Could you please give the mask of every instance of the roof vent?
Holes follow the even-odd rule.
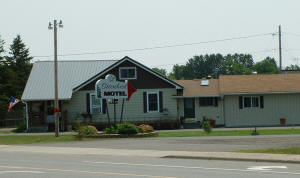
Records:
[[[200,84],[202,86],[208,86],[209,84],[209,80],[202,80]]]

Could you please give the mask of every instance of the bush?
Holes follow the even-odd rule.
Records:
[[[136,125],[129,123],[124,123],[122,124],[118,124],[117,127],[117,133],[120,134],[136,134],[138,133],[138,129],[137,129]]]
[[[112,127],[108,127],[103,130],[104,133],[107,134],[117,134],[118,132],[118,131],[115,127],[111,126]]]
[[[143,124],[138,126],[137,125],[138,132],[141,133],[147,133],[154,132],[154,130],[152,126]]]
[[[81,126],[82,125],[80,120],[78,119],[77,118],[73,124],[73,127],[74,131],[78,132]]]
[[[79,135],[93,135],[97,133],[98,131],[96,128],[96,127],[88,125],[89,126],[80,126],[78,132]]]
[[[19,123],[17,128],[13,130],[13,132],[18,133],[24,133],[26,130],[26,124],[22,123]]]
[[[207,133],[209,133],[207,134],[211,133],[212,129],[210,124],[210,120],[209,120],[206,118],[204,118],[202,125],[203,130]]]

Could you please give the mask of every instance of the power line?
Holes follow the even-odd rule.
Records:
[[[275,51],[279,50],[276,48],[272,48],[274,49],[268,49],[255,51],[251,52],[246,52],[249,54],[263,53],[268,52]],[[175,64],[179,65],[186,64],[186,62],[183,62],[179,63],[171,63],[167,64],[157,65],[149,66],[153,68],[156,67],[163,67],[164,66],[177,65]]]
[[[295,36],[296,36],[300,37],[300,34],[287,32],[284,32],[284,34]]]
[[[179,47],[196,45],[203,44],[220,42],[236,40],[252,38],[270,35],[272,35],[275,33],[264,33],[262,34],[258,34],[246,36],[237,37],[221,39],[217,40],[204,41],[200,42],[188,43],[183,44],[167,45],[150,47],[140,48],[131,49],[115,50],[107,51],[91,52],[75,53],[63,54],[57,56],[78,56],[85,55],[104,54],[114,53],[127,52],[138,51],[151,50],[167,48]],[[41,55],[39,56],[32,56],[35,57],[40,57],[38,58],[46,57],[50,57],[54,55]]]

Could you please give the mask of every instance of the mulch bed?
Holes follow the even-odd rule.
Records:
[[[149,137],[153,137],[158,136],[158,132],[143,133],[133,134],[127,135],[129,134],[105,134],[100,132],[95,135],[86,135],[82,137],[89,138],[136,138]]]

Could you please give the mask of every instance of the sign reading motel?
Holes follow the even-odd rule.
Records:
[[[127,81],[123,82],[116,81],[116,77],[114,75],[110,74],[109,74],[104,78],[106,79],[101,79],[96,82],[95,87],[96,91],[96,95],[98,99],[115,99],[128,98],[128,86]]]

